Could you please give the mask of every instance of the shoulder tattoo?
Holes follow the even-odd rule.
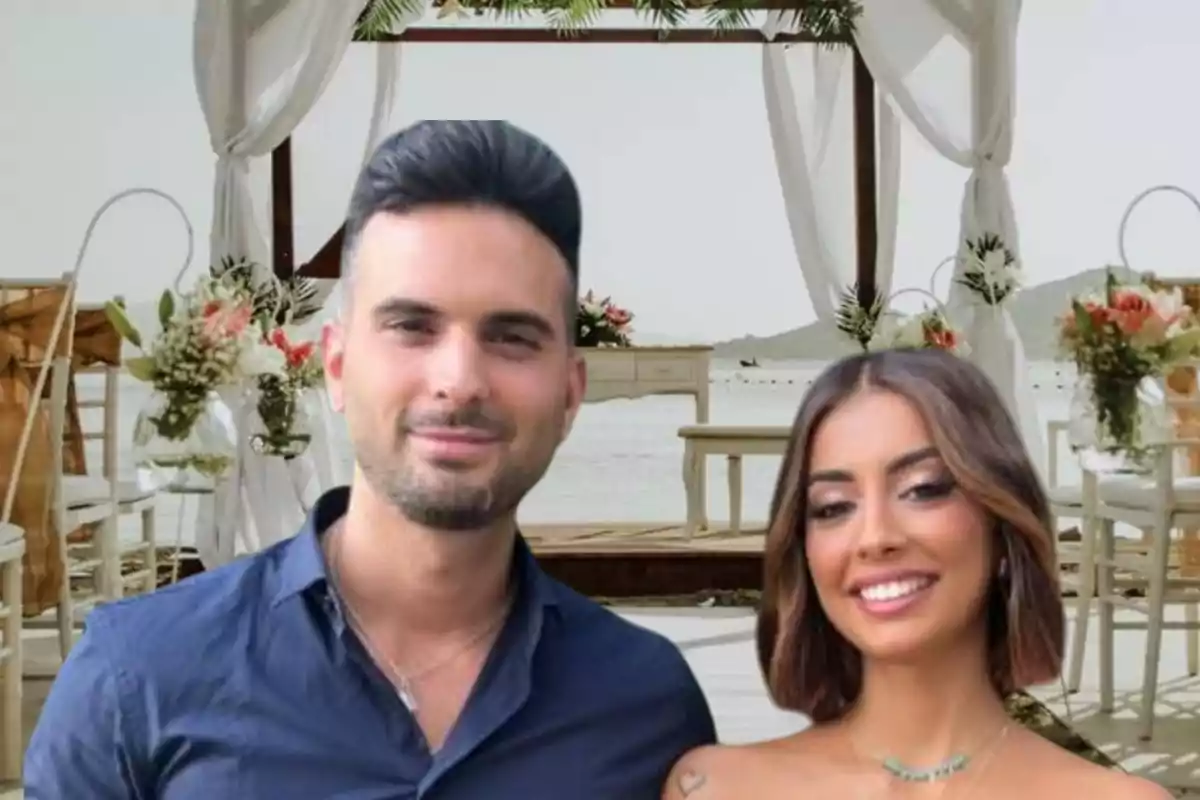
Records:
[[[707,780],[706,776],[693,770],[689,770],[682,773],[677,780],[677,785],[682,797],[686,798],[692,796],[702,788],[706,784]]]

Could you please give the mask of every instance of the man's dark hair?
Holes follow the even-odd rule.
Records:
[[[365,224],[377,213],[401,214],[432,206],[488,206],[520,216],[543,234],[563,256],[569,270],[572,310],[577,292],[582,218],[580,199],[576,183],[565,163],[543,140],[504,120],[425,120],[391,135],[378,146],[356,181],[345,223],[341,274],[350,275],[352,258]]]

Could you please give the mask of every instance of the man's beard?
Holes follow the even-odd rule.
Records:
[[[434,530],[461,531],[484,529],[500,519],[513,513],[520,501],[546,472],[555,448],[551,445],[546,452],[533,454],[528,464],[501,463],[489,480],[483,483],[449,465],[417,464],[403,448],[387,449],[381,437],[367,433],[354,439],[356,459],[363,474],[374,490],[384,496],[409,520]],[[448,415],[427,415],[416,424],[406,420],[397,427],[401,429],[433,425],[449,427],[460,426],[507,433],[507,427],[474,408]],[[394,441],[402,441],[405,433],[401,430]]]

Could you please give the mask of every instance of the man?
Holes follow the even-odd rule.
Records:
[[[716,739],[708,707],[684,659],[669,641],[617,617],[543,574],[517,531],[518,502],[542,477],[583,401],[587,373],[573,346],[581,224],[578,190],[567,168],[544,143],[504,121],[425,121],[391,137],[379,148],[357,181],[346,222],[343,260],[345,307],[322,334],[330,398],[346,418],[357,462],[352,486],[326,494],[294,540],[153,594],[97,609],[53,686],[26,757],[26,796],[29,800],[334,798],[460,800],[632,800],[657,798],[672,762],[686,750]]]

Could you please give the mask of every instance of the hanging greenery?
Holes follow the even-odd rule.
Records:
[[[494,16],[511,20],[541,14],[548,28],[566,33],[595,25],[606,11],[613,7],[611,0],[438,0],[439,15]],[[693,12],[702,12],[705,26],[712,28],[717,36],[722,31],[753,26],[755,12],[763,10],[764,0],[632,0],[632,8],[638,16],[648,19],[660,29],[681,28]],[[828,40],[848,40],[863,9],[858,0],[781,0],[775,9],[791,16],[791,21],[797,32]],[[355,39],[369,41],[382,39],[395,30],[403,17],[421,11],[425,6],[425,0],[370,0],[356,23]]]
[[[835,319],[837,329],[851,338],[866,352],[874,336],[884,308],[883,298],[876,297],[869,308],[863,307],[859,300],[859,286],[855,282],[841,293]]]
[[[280,325],[304,323],[321,310],[322,305],[318,286],[313,279],[301,276],[294,276],[280,280],[261,280],[262,269],[255,263],[243,257],[237,258],[226,256],[210,267],[210,275],[244,291],[253,301],[253,318],[267,329]]]

